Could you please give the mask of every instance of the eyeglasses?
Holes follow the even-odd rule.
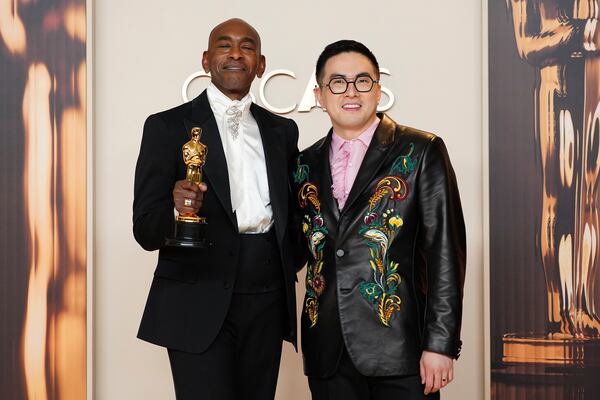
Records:
[[[353,81],[348,81],[342,77],[336,77],[331,79],[328,84],[322,86],[327,86],[333,94],[342,94],[346,92],[348,88],[349,84],[353,84],[356,90],[357,91],[363,93],[371,91],[375,83],[379,82],[378,80],[374,80],[369,76],[359,76]]]

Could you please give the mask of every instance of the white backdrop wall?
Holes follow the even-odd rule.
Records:
[[[381,66],[390,70],[391,76],[383,76],[383,85],[394,93],[396,100],[389,113],[397,122],[437,133],[445,139],[457,174],[467,226],[468,262],[463,329],[464,352],[456,365],[456,381],[442,393],[445,399],[478,400],[483,398],[483,364],[482,195],[482,170],[481,3],[475,0],[464,0],[460,2],[399,0],[394,2],[332,1],[278,2],[233,0],[210,4],[202,1],[104,0],[94,2],[95,45],[94,130],[95,176],[95,310],[94,395],[98,400],[143,399],[175,399],[165,350],[135,339],[157,255],[142,250],[134,241],[131,231],[134,168],[146,115],[180,104],[182,84],[189,75],[201,69],[200,61],[211,27],[230,17],[243,17],[260,31],[268,70],[287,69],[296,73],[296,79],[276,76],[266,87],[267,100],[279,107],[299,103],[312,73],[317,56],[326,44],[342,38],[356,39],[370,47],[378,58]],[[299,355],[286,343],[277,394],[277,400],[305,400],[310,398]],[[325,134],[329,126],[328,117],[315,107],[310,113],[288,113],[300,126],[300,149],[304,148]],[[192,97],[208,82],[198,81],[189,89]],[[302,297],[304,286],[300,283],[297,296]],[[258,97],[258,84],[252,92]]]

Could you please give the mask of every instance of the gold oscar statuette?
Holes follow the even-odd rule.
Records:
[[[204,235],[204,229],[207,224],[206,218],[198,216],[196,213],[183,213],[175,217],[175,228],[174,237],[166,239],[166,245],[178,247],[203,248],[209,247]],[[182,150],[183,160],[187,167],[186,172],[186,180],[198,184],[202,183],[202,167],[204,166],[207,153],[207,146],[200,142],[200,138],[202,133],[202,129],[198,127],[193,127],[190,133],[192,139],[183,145]]]

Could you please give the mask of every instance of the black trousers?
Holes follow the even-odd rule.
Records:
[[[284,290],[257,294],[234,294],[230,308],[224,324],[214,343],[204,353],[195,354],[169,349],[168,351],[177,400],[236,400],[241,399],[272,400],[275,394],[282,347],[285,306],[285,297]]]
[[[439,393],[424,395],[424,387],[421,383],[420,375],[384,377],[368,377],[361,374],[357,371],[344,348],[337,372],[330,378],[308,378],[310,388],[313,400],[430,400],[439,400]]]
[[[240,235],[240,257],[234,290],[228,312],[222,327],[216,339],[206,351],[200,354],[194,354],[168,349],[177,400],[236,400],[240,399],[255,400],[274,400],[275,393],[287,316],[285,290],[283,283],[283,274],[274,232],[264,234]]]

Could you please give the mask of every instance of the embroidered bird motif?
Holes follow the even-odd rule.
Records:
[[[320,231],[316,231],[311,235],[310,240],[310,250],[314,258],[317,259],[317,248],[318,246],[325,237],[325,235]]]

